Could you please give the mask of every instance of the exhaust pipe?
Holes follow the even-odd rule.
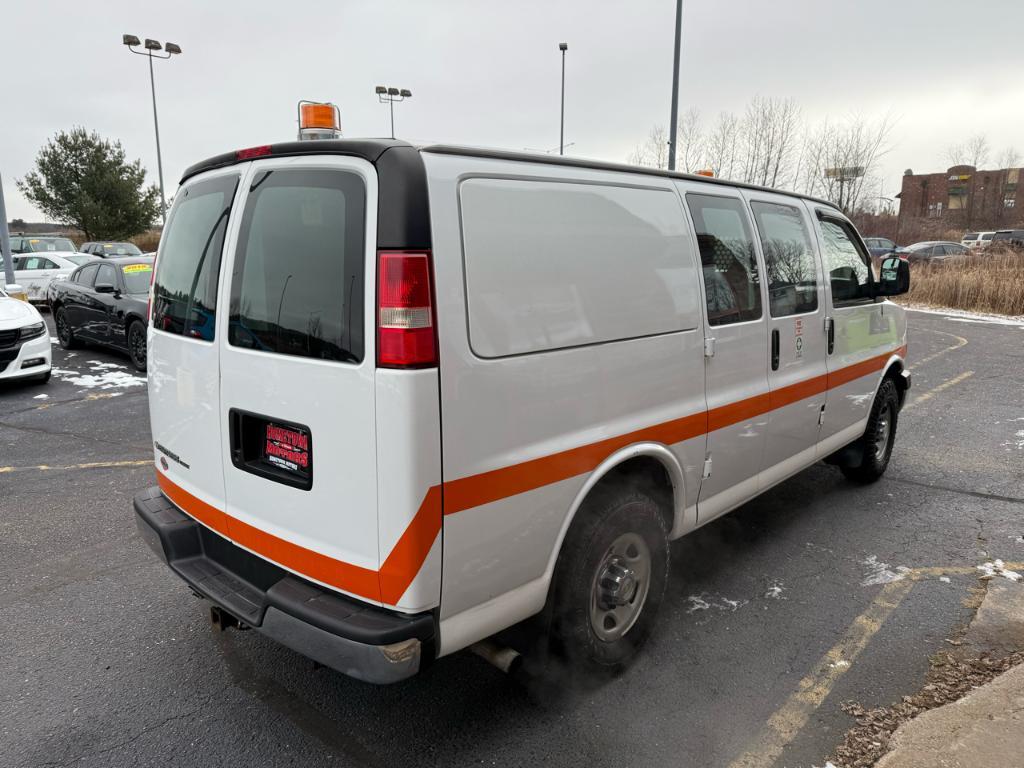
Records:
[[[482,640],[470,646],[469,650],[506,674],[514,674],[522,663],[522,658],[519,652],[512,648],[500,646],[489,640]]]

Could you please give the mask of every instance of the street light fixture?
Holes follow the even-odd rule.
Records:
[[[157,151],[158,167],[158,174],[161,196],[161,204],[162,220],[166,224],[166,197],[164,187],[162,168],[162,161],[155,92],[155,85],[153,69],[153,59],[167,59],[182,53],[180,46],[169,42],[163,45],[158,41],[146,38],[143,45],[137,36],[126,34],[121,37],[123,45],[127,46],[132,53],[145,56],[149,59],[149,68],[151,84],[151,91]],[[141,44],[145,50],[134,50]],[[153,52],[164,51],[164,56]]]
[[[387,103],[390,107],[391,129],[391,138],[395,139],[394,120],[394,103],[403,101],[408,98],[412,97],[411,91],[407,89],[401,89],[394,87],[375,86],[375,92],[378,96],[379,103]]]
[[[565,60],[567,49],[567,43],[563,42],[558,45],[562,55],[561,97],[560,139],[559,150],[559,155],[564,155],[564,117],[565,95]]]

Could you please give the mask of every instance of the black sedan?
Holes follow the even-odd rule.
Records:
[[[114,348],[128,353],[135,368],[140,371],[146,371],[146,349],[148,293],[155,259],[144,257],[123,257],[88,263],[78,268],[65,280],[54,281],[48,289],[48,301],[55,320],[59,342],[64,349],[71,349],[83,344],[98,344]]]

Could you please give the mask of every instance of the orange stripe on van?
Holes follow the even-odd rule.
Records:
[[[175,505],[204,525],[241,546],[290,570],[337,589],[372,600],[392,604],[396,603],[417,574],[440,529],[440,488],[436,486],[430,489],[414,518],[379,571],[350,564],[293,543],[250,525],[205,502],[182,488],[158,471],[157,476],[160,489]]]
[[[396,604],[417,575],[441,529],[441,517],[507,498],[594,470],[610,454],[633,443],[648,441],[670,445],[748,420],[882,370],[893,356],[906,357],[907,345],[845,368],[740,401],[536,459],[443,483],[439,485],[430,487],[411,522],[378,571],[356,566],[300,546],[249,525],[192,495],[158,471],[159,487],[172,502],[196,520],[238,544],[282,566],[327,585],[364,598],[392,605]]]

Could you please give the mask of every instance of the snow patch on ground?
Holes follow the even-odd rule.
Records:
[[[101,362],[96,360],[89,360],[89,368],[92,373],[84,373],[77,370],[65,369],[54,367],[51,372],[60,379],[83,389],[97,389],[104,390],[145,386],[147,378],[134,375],[118,364]]]
[[[699,595],[692,595],[687,598],[689,605],[687,609],[687,613],[693,613],[697,611],[705,611],[711,609],[732,612],[747,604],[748,600],[733,600],[723,597],[715,597],[702,593]]]
[[[976,567],[982,574],[978,577],[983,580],[988,580],[996,577],[1001,576],[1015,582],[1021,581],[1024,577],[1020,573],[1006,568],[1004,562],[1000,558]]]
[[[973,322],[988,323],[1013,326],[1024,328],[1024,316],[1010,316],[971,312],[960,310],[922,305],[906,305],[905,309],[909,311],[941,315],[950,320],[962,322]]]
[[[59,344],[59,338],[57,337],[51,336],[50,338],[51,344]]]
[[[950,577],[946,576],[939,576],[939,581],[943,583],[951,583],[951,581]]]
[[[1019,450],[1024,450],[1024,430],[1019,430],[1015,432],[1014,439],[1002,443],[1000,447],[1011,448],[1015,448]]]
[[[850,666],[850,662],[846,660],[839,660],[830,664],[830,668],[845,668]]]
[[[879,561],[874,554],[860,563],[866,567],[867,571],[864,579],[861,583],[862,586],[869,586],[880,585],[902,580],[910,570],[907,566],[898,566],[891,568],[889,564]]]
[[[772,599],[780,599],[782,600],[787,599],[781,595],[785,588],[778,582],[773,582],[764,595],[765,598]]]
[[[48,399],[50,395],[46,394],[41,394],[34,396],[33,399]]]

